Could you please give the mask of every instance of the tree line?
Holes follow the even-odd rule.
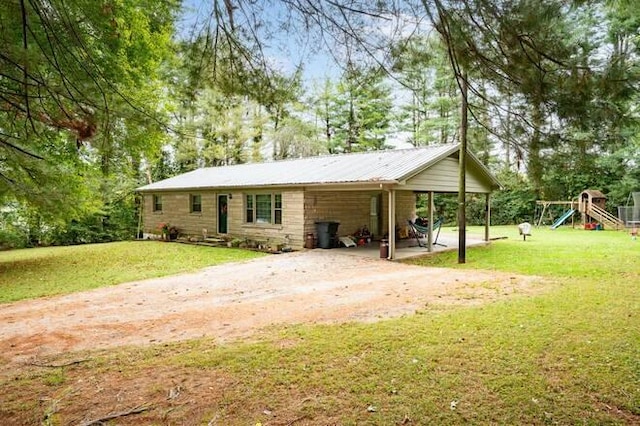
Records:
[[[533,219],[536,199],[568,200],[590,187],[607,193],[612,207],[626,203],[628,193],[640,187],[637,99],[640,13],[632,1],[431,0],[409,1],[213,0],[195,10],[178,0],[154,1],[10,0],[0,5],[0,212],[0,245],[8,247],[118,240],[135,237],[138,203],[133,190],[142,184],[201,167],[339,153],[460,141],[462,101],[469,118],[466,133],[470,150],[499,177],[506,189],[494,195],[492,210],[495,225]],[[287,56],[293,48],[334,58],[338,72],[310,82],[307,57],[284,69],[272,58],[276,50]],[[482,220],[482,203],[468,196],[468,222]],[[438,208],[453,222],[456,203],[442,196]],[[467,88],[467,97],[461,97],[461,83]]]

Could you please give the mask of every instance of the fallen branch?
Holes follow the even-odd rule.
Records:
[[[118,412],[96,419],[87,421],[79,424],[78,426],[92,426],[98,424],[121,417],[125,417],[134,414],[138,414],[151,409],[151,406],[140,406],[126,411]]]
[[[82,359],[70,361],[65,363],[55,364],[54,363],[46,364],[34,362],[30,363],[30,365],[41,367],[53,368],[57,368],[69,366],[78,364],[89,361],[92,359],[90,358],[85,358],[87,359]]]
[[[303,420],[309,416],[305,414],[295,419],[294,419],[287,423],[287,426],[291,426],[300,421]]]

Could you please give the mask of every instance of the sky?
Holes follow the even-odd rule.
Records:
[[[256,3],[260,7],[267,4],[260,12],[258,19],[268,23],[257,30],[267,62],[286,75],[292,75],[302,64],[303,74],[303,82],[307,93],[311,93],[327,79],[338,81],[343,71],[340,58],[346,58],[347,48],[339,43],[335,43],[330,34],[325,33],[323,38],[319,38],[317,33],[307,34],[301,27],[295,16],[290,16],[288,11],[280,1],[263,0]],[[419,25],[424,31],[424,19],[418,23],[415,17],[403,16],[399,19],[384,16],[380,19],[365,19],[362,23],[362,31],[358,34],[378,42],[410,35]],[[179,25],[179,34],[186,38],[192,38],[194,33],[201,33],[205,28],[211,14],[212,0],[185,0],[183,6],[183,15]],[[409,94],[390,78],[388,83],[394,87],[393,94],[396,103],[405,102]],[[388,143],[398,148],[404,148],[412,146],[406,142],[407,135],[397,131]],[[234,13],[236,26],[245,28],[252,27],[250,23],[253,18],[249,17],[240,10]],[[359,47],[353,47],[354,56],[358,62],[366,61],[375,64],[370,55],[361,53]],[[294,23],[293,27],[281,28],[285,18]],[[385,60],[379,56],[376,60]]]
[[[305,35],[298,32],[273,29],[274,25],[266,25],[269,29],[260,30],[259,37],[263,40],[262,44],[267,60],[279,70],[291,76],[302,63],[305,82],[309,84],[327,78],[338,78],[341,72],[331,56],[325,50],[317,51],[317,43],[314,45]],[[183,6],[183,14],[179,22],[179,33],[182,37],[191,38],[195,32],[201,32],[205,28],[211,9],[212,0],[185,0]],[[274,2],[275,7],[265,8],[261,14],[260,18],[272,23],[281,19],[287,12],[280,2]],[[247,21],[240,13],[236,12],[237,20],[236,25],[241,25],[243,20]]]
[[[291,13],[279,0],[262,0],[254,3],[258,11],[258,19],[266,24],[254,30],[262,43],[267,60],[283,72],[290,75],[301,65],[303,66],[303,78],[308,87],[315,82],[320,82],[327,78],[339,79],[348,49],[341,43],[336,43],[334,37],[344,37],[340,30],[332,32],[325,28],[321,37],[317,27],[309,33],[305,30],[299,16]],[[351,23],[359,26],[356,32],[367,43],[374,44],[382,42],[386,47],[388,39],[397,39],[412,34],[417,27],[423,31],[427,31],[425,18],[406,15],[393,16],[388,14],[375,18],[354,14],[349,17]],[[213,0],[184,0],[180,33],[187,37],[191,36],[194,30],[201,32],[210,14]],[[384,62],[384,58],[380,52],[374,53],[375,48],[369,47],[369,52],[364,53],[362,48],[351,42],[353,55],[358,62],[364,61],[375,63],[370,54],[375,53],[376,60]],[[238,8],[234,13],[236,26],[244,28],[257,28],[252,24],[256,19],[246,9]],[[334,23],[346,26],[345,21],[336,16],[330,16]],[[319,7],[331,8],[330,2],[318,2]]]

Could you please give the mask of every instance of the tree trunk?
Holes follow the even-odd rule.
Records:
[[[356,125],[355,120],[355,113],[354,109],[353,92],[352,94],[353,89],[351,87],[349,97],[349,117],[348,128],[347,145],[346,152],[352,152],[352,146],[355,141],[355,129]]]
[[[511,141],[512,137],[511,130],[511,116],[512,100],[510,92],[507,96],[507,116],[505,122],[505,129],[506,137],[504,142],[505,156],[505,165],[507,170],[510,170],[512,165],[511,160]]]
[[[467,76],[466,71],[462,70],[462,75],[458,77],[461,84],[461,108],[460,131],[459,171],[458,206],[458,263],[462,264],[466,262],[466,163],[467,141],[468,119],[468,93]]]
[[[541,145],[541,129],[543,124],[542,107],[541,103],[537,99],[533,104],[533,114],[532,118],[533,132],[529,147],[527,168],[529,177],[536,193],[540,196],[542,187],[542,176],[543,172],[542,167],[542,162],[540,157]]]

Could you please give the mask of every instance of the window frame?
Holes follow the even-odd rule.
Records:
[[[244,225],[255,226],[281,226],[283,217],[283,200],[282,193],[278,192],[269,193],[263,192],[248,192],[244,194]],[[258,197],[266,197],[269,196],[269,217],[268,221],[258,219],[259,212],[258,209]]]
[[[152,200],[153,212],[162,212],[163,210],[163,204],[162,195],[160,194],[153,194],[152,196]]]
[[[191,194],[189,195],[189,199],[190,213],[202,214],[202,195],[200,194]],[[197,204],[195,203],[196,197],[199,201]],[[195,206],[198,206],[198,209],[195,209]]]

